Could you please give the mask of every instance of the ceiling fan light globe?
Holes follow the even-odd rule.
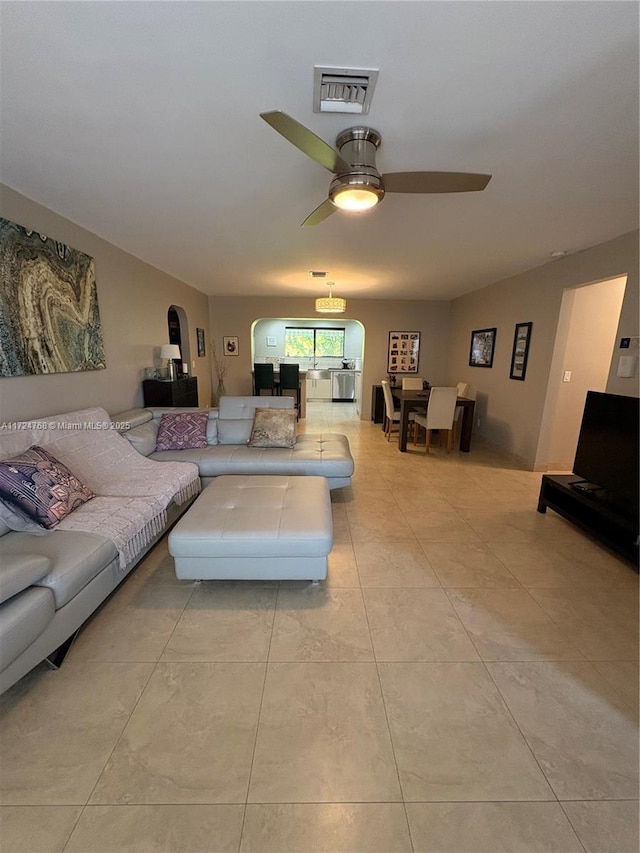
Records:
[[[380,201],[380,197],[374,188],[358,187],[343,187],[336,190],[331,193],[330,198],[333,204],[340,209],[349,212],[363,212],[372,208]]]

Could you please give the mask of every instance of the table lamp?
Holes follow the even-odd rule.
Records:
[[[169,381],[173,381],[176,379],[174,358],[181,360],[181,355],[179,346],[176,344],[165,344],[161,346],[160,358],[164,359],[168,359]]]

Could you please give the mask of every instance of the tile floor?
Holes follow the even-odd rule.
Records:
[[[301,429],[347,433],[357,465],[352,488],[332,492],[335,542],[326,583],[177,582],[163,540],[81,632],[60,672],[38,668],[1,698],[0,813],[2,853],[214,853],[499,853],[638,853],[638,573],[553,514],[535,513],[540,475],[516,469],[476,441],[471,454],[413,451],[401,455],[373,423],[357,421],[352,405],[312,403]]]

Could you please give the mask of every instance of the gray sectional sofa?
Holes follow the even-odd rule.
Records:
[[[33,521],[11,513],[5,503],[0,509],[0,694],[43,660],[58,665],[77,630],[129,573],[190,504],[200,490],[198,471],[191,463],[167,467],[144,459],[115,431],[107,428],[112,424],[106,411],[96,408],[46,418],[0,434],[0,460],[12,459],[32,445],[43,446],[95,492],[95,497],[63,519],[55,529],[46,531]]]
[[[221,474],[269,474],[325,476],[331,489],[349,485],[354,466],[346,437],[338,435],[300,435],[293,449],[246,447],[256,406],[292,408],[293,398],[224,397],[219,410],[210,410],[207,433],[209,446],[203,449],[155,452],[155,439],[162,410],[139,409],[113,416],[98,408],[54,416],[10,433],[0,433],[0,461],[34,444],[43,445],[99,495],[69,515],[53,530],[15,529],[0,518],[0,693],[4,692],[44,659],[58,666],[78,629],[122,581],[189,506],[202,486]],[[145,538],[128,522],[137,515],[145,515]],[[126,421],[122,434],[110,428]],[[135,548],[128,548],[127,535],[136,540]],[[192,464],[157,465],[156,462]]]
[[[153,460],[166,461],[189,461],[198,465],[203,488],[216,476],[232,474],[301,475],[325,476],[331,489],[350,485],[354,467],[347,437],[339,434],[298,434],[294,448],[260,448],[247,446],[251,431],[256,407],[292,409],[295,401],[290,397],[221,397],[219,409],[210,409],[207,432],[208,447],[200,449],[155,452],[159,420],[163,413],[170,411],[193,411],[189,410],[153,408],[133,410],[114,416],[114,420],[131,424],[131,428],[122,433],[141,454]]]

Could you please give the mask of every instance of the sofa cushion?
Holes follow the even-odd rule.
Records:
[[[10,531],[15,531],[28,532],[35,535],[46,535],[49,531],[43,527],[20,510],[18,506],[13,506],[4,500],[0,500],[0,535]]]
[[[155,451],[159,420],[152,419],[123,433],[124,436],[139,453],[146,457]]]
[[[78,531],[55,530],[49,537],[36,539],[28,534],[18,532],[0,539],[0,561],[4,565],[9,559],[29,555],[41,554],[49,558],[50,566],[48,573],[37,581],[37,585],[50,588],[54,596],[57,610],[69,601],[102,570],[118,557],[118,551],[111,541],[97,534]]]
[[[278,447],[291,448],[296,444],[296,411],[289,409],[285,410],[265,408],[256,408],[249,444],[253,447]]]
[[[306,435],[297,436],[296,445],[292,448],[256,448],[245,445],[226,445],[183,451],[168,451],[152,454],[151,458],[160,461],[176,461],[185,460],[197,464],[202,478],[209,478],[227,474],[312,475],[343,479],[350,478],[353,473],[354,465],[347,438],[339,434]]]
[[[54,617],[55,611],[53,595],[50,590],[39,587],[32,587],[0,605],[0,669],[4,669],[8,666],[27,648],[37,639]]]
[[[94,492],[78,479],[64,464],[42,447],[34,445],[20,454],[0,462],[0,496],[16,506],[34,520],[46,528],[52,528],[76,508],[95,496]]]
[[[217,429],[219,445],[246,445],[250,438],[253,425],[253,418],[231,418],[227,419],[219,419]]]
[[[161,416],[159,423],[155,449],[159,451],[166,450],[174,450],[207,447],[207,427],[208,415],[206,411],[188,413],[166,413]]]
[[[259,407],[264,408],[293,409],[295,405],[293,397],[283,396],[222,396],[219,401],[219,418],[222,420],[245,418],[253,420],[255,409]]]
[[[43,554],[24,553],[16,555],[10,558],[4,555],[0,566],[0,604],[42,579],[48,572],[51,564],[49,559]]]
[[[209,412],[209,417],[207,423],[207,432],[206,430],[207,444],[211,446],[218,444],[218,416],[217,410]]]

